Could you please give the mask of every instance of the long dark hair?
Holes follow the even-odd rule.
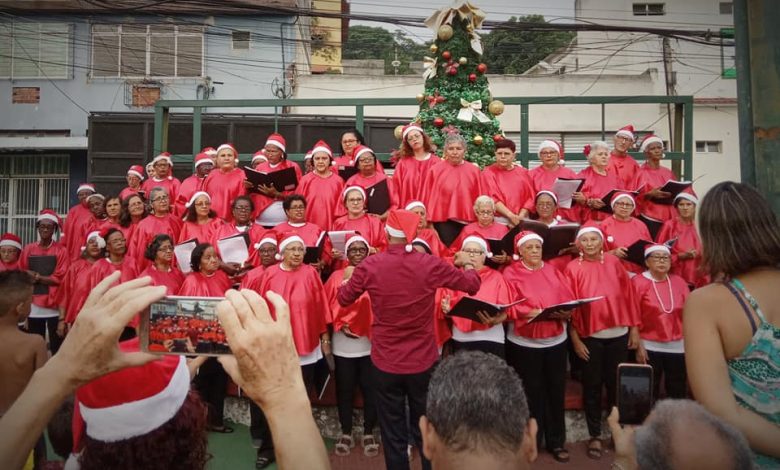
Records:
[[[149,215],[149,210],[148,205],[144,197],[137,193],[129,196],[121,201],[122,205],[122,208],[120,213],[119,222],[122,227],[127,228],[132,224],[132,220],[131,216],[129,212],[129,201],[134,197],[138,197],[143,202],[144,212],[142,218],[144,218]]]
[[[357,145],[365,144],[365,139],[361,132],[355,128],[351,128],[343,132],[339,140],[339,144],[342,156],[345,155],[345,151],[341,142],[345,134],[353,134],[357,140]]]

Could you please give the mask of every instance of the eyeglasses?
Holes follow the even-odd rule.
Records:
[[[361,203],[365,200],[362,198],[348,198],[346,201],[349,203]]]
[[[359,141],[356,139],[344,139],[343,141],[342,139],[342,144],[345,144],[356,143]]]
[[[558,153],[559,152],[551,151],[543,151],[538,154],[541,156],[556,156]]]
[[[539,202],[541,203],[536,203],[536,207],[554,207],[555,205],[555,203],[551,202]]]
[[[304,253],[305,251],[306,250],[302,247],[289,247],[284,249],[285,252],[296,253]]]
[[[275,247],[273,248],[261,249],[258,251],[262,254],[270,254],[272,255],[276,253],[276,249]]]
[[[297,206],[292,206],[288,209],[291,211],[297,211],[304,210],[305,208],[305,206],[301,205],[295,205]]]
[[[481,250],[475,250],[471,249],[473,250],[461,250],[470,255],[481,255],[485,253]]]
[[[169,164],[167,162],[163,161],[160,161],[153,164],[154,167],[167,167]]]
[[[152,198],[152,202],[165,201],[169,200],[169,196],[165,195],[161,195],[163,196],[159,196],[153,199]]]
[[[211,203],[209,202],[198,202],[194,204],[197,207],[210,207],[211,205]]]
[[[171,252],[175,249],[171,246],[160,246],[157,251],[167,252]]]
[[[347,253],[367,253],[368,251],[368,249],[363,247],[356,247],[352,248],[348,248]]]
[[[481,211],[476,211],[476,214],[479,215],[493,215],[495,211],[491,210],[479,210]]]
[[[623,203],[619,202],[614,204],[615,207],[629,208],[633,208],[634,206],[634,204],[626,202],[627,203]]]
[[[250,212],[252,209],[248,206],[237,206],[233,208],[234,211],[241,212]]]
[[[658,256],[652,255],[647,257],[650,259],[657,261],[665,261],[667,262],[671,260],[671,258],[670,256],[660,255]]]

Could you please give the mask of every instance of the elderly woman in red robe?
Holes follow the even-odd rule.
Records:
[[[534,205],[537,221],[551,227],[559,225],[576,224],[567,220],[558,214],[558,198],[552,191],[542,190],[536,194]],[[555,267],[562,272],[566,266],[578,252],[575,246],[570,247],[559,251],[558,255],[547,260],[547,262]]]
[[[58,324],[58,334],[63,337],[77,316],[90,292],[86,274],[96,261],[102,257],[102,251],[105,247],[105,240],[101,237],[99,232],[95,231],[88,234],[82,256],[78,260],[71,262],[57,292],[56,299],[61,318],[66,322]]]
[[[65,246],[70,260],[77,260],[81,254],[81,250],[85,237],[95,222],[95,218],[89,207],[88,197],[96,192],[94,185],[87,183],[82,183],[77,188],[78,203],[70,208],[65,219],[64,225],[61,229],[63,237],[61,241]]]
[[[395,165],[395,171],[392,178],[397,193],[399,206],[405,206],[411,202],[420,200],[422,196],[421,191],[424,180],[431,167],[442,160],[434,152],[434,148],[430,138],[416,122],[403,127],[402,132],[402,142],[400,150],[400,157]]]
[[[324,230],[331,230],[332,225],[341,206],[341,196],[344,186],[344,181],[332,168],[333,155],[330,146],[320,139],[315,145],[311,152],[312,153],[313,171],[303,176],[297,191],[305,197],[308,204],[318,210],[307,211],[306,220],[319,226]]]
[[[663,222],[672,218],[673,214],[673,207],[669,204],[658,204],[656,200],[670,198],[671,194],[660,190],[668,180],[676,181],[677,177],[671,170],[661,165],[661,161],[664,157],[664,144],[661,138],[650,133],[642,141],[640,148],[646,158],[645,162],[639,166],[636,176],[629,189],[636,189],[640,193],[638,199],[639,206],[638,213]]]
[[[576,177],[584,180],[584,184],[579,192],[574,193],[573,198],[580,210],[580,217],[578,221],[584,223],[590,221],[601,221],[608,217],[610,213],[599,211],[606,205],[601,199],[611,191],[617,189],[626,189],[621,181],[613,170],[608,169],[610,155],[608,146],[605,142],[597,141],[585,147],[584,151],[591,166],[583,169]]]
[[[145,256],[151,263],[138,277],[148,276],[152,278],[152,286],[166,286],[166,295],[175,295],[179,292],[184,281],[184,276],[179,269],[174,260],[174,245],[172,240],[167,234],[162,234],[155,237],[147,248]]]
[[[603,251],[604,235],[596,226],[585,226],[578,231],[577,244],[581,251],[580,258],[570,262],[564,273],[573,295],[578,299],[604,296],[603,299],[581,306],[573,311],[569,332],[575,353],[584,363],[582,367],[583,401],[590,439],[587,452],[590,458],[599,459],[602,453],[601,432],[602,388],[606,385],[607,395],[607,410],[615,405],[617,364],[627,361],[628,349],[636,349],[639,344],[638,327],[640,320],[636,299],[628,274],[617,257]]]
[[[424,180],[421,199],[425,204],[428,211],[428,220],[434,223],[434,227],[443,239],[449,241],[455,239],[442,236],[442,230],[447,230],[445,222],[452,220],[467,223],[477,220],[473,211],[473,203],[482,192],[479,167],[465,160],[465,154],[467,146],[464,138],[457,134],[450,134],[444,141],[444,159],[432,167]]]
[[[420,240],[424,241],[426,246],[431,250],[431,254],[438,257],[443,258],[451,256],[450,250],[441,240],[437,232],[428,226],[426,206],[420,201],[412,201],[405,206],[405,210],[411,211],[421,217],[418,227],[417,236]]]
[[[542,261],[543,238],[534,232],[522,231],[515,238],[516,256],[519,262],[512,264],[504,270],[503,275],[515,299],[526,299],[523,303],[517,305],[510,309],[509,316],[512,321],[507,332],[506,355],[507,362],[517,371],[522,380],[532,418],[536,419],[539,426],[537,437],[540,444],[543,437],[547,449],[558,462],[567,462],[570,456],[565,448],[566,435],[564,411],[567,353],[567,325],[571,312],[563,311],[555,313],[549,320],[530,322],[543,309],[575,299],[562,272],[551,264]]]
[[[481,179],[482,188],[495,202],[495,210],[498,222],[512,227],[517,225],[526,217],[533,208],[533,197],[535,193],[532,181],[527,170],[520,165],[515,163],[515,157],[516,147],[514,142],[508,139],[503,139],[496,142],[495,157],[495,163],[485,168],[482,173]]]
[[[493,317],[488,316],[478,312],[481,322],[476,322],[462,317],[452,316],[452,329],[453,351],[468,350],[476,350],[494,354],[500,357],[505,358],[505,337],[503,323],[508,316],[505,312]],[[500,272],[484,265],[486,258],[491,256],[487,243],[484,239],[475,235],[464,238],[460,251],[467,253],[470,261],[480,276],[481,284],[479,291],[472,297],[495,304],[506,304],[512,301],[510,289]],[[449,313],[462,297],[466,297],[465,293],[448,289],[440,289],[437,295],[441,314],[440,318]]]
[[[181,183],[172,173],[173,165],[171,154],[167,152],[163,152],[154,157],[151,164],[154,171],[147,180],[143,181],[142,188],[146,195],[150,195],[152,189],[156,187],[164,187],[171,198],[172,204],[178,196]]]
[[[509,230],[507,225],[499,223],[495,220],[496,205],[491,197],[486,195],[480,195],[474,202],[473,210],[477,220],[465,226],[457,238],[450,246],[453,250],[457,251],[457,247],[461,246],[465,238],[472,235],[476,235],[485,239],[489,239],[500,240]],[[498,264],[503,264],[511,261],[511,253],[496,253],[492,255],[491,260]]]
[[[144,197],[139,194],[131,194],[128,198],[123,200],[119,221],[119,225],[123,230],[128,241],[128,243],[132,243],[132,235],[137,224],[144,218],[150,214],[146,204]]]
[[[307,206],[308,206],[306,199],[301,194],[293,194],[286,197],[283,203],[283,207],[288,218],[287,222],[284,222],[276,226],[273,230],[279,239],[291,233],[300,236],[304,241],[306,247],[317,247],[325,230],[317,225],[306,221]],[[332,245],[329,239],[325,238],[322,242],[323,243],[322,256],[315,262],[311,263],[320,271],[324,265],[329,265],[332,260]]]
[[[218,217],[230,220],[230,205],[235,198],[245,193],[244,181],[246,176],[243,170],[237,167],[239,153],[232,144],[226,143],[218,146],[215,168],[211,170],[203,183],[203,190],[211,196],[211,205]]]
[[[230,221],[223,221],[216,230],[214,238],[216,241],[239,234],[247,234],[249,241],[249,258],[245,264],[252,267],[255,257],[256,245],[267,232],[262,226],[255,224],[252,215],[254,208],[253,202],[249,196],[243,195],[234,199],[231,205],[231,212],[232,216]],[[242,267],[227,262],[226,265],[236,271]],[[225,269],[224,265],[221,269]],[[216,246],[219,255],[219,250]]]
[[[216,212],[212,208],[212,200],[209,194],[203,191],[199,191],[192,195],[192,196],[185,206],[186,208],[183,225],[177,242],[180,243],[191,239],[195,239],[200,243],[216,243],[215,234],[223,223],[217,216]]]
[[[343,201],[347,210],[347,214],[335,220],[333,224],[333,231],[347,231],[352,230],[356,231],[364,237],[369,243],[369,254],[373,254],[384,250],[387,245],[387,241],[384,231],[384,224],[379,217],[373,214],[365,213],[366,195],[365,190],[359,186],[346,187],[343,193]],[[333,249],[333,256],[336,258],[341,257],[342,254]]]
[[[128,256],[134,258],[139,269],[145,269],[149,262],[143,257],[147,247],[154,237],[160,234],[168,234],[173,240],[177,240],[182,227],[182,220],[170,212],[172,202],[166,190],[160,187],[154,187],[149,194],[152,214],[139,221],[131,233],[131,239],[128,248]]]
[[[214,160],[208,154],[201,152],[196,155],[194,159],[194,173],[182,181],[177,198],[174,204],[174,213],[182,217],[186,211],[186,204],[196,192],[203,190],[203,186],[208,175],[214,169]]]
[[[685,302],[690,292],[687,283],[681,277],[670,273],[672,262],[671,252],[667,246],[658,244],[648,246],[645,250],[645,260],[648,270],[632,279],[632,284],[635,290],[641,318],[639,333],[641,340],[636,353],[637,362],[645,364],[650,364],[653,368],[654,397],[659,398],[661,379],[663,375],[666,397],[681,399],[687,396],[687,381],[684,351],[682,316]]]
[[[342,435],[336,442],[335,451],[337,455],[347,456],[354,445],[352,434],[353,399],[355,386],[359,384],[364,401],[364,429],[361,443],[366,456],[372,457],[378,454],[379,444],[373,434],[377,421],[377,413],[371,386],[370,333],[372,314],[370,299],[365,291],[353,304],[342,308],[337,301],[337,291],[345,279],[345,268],[334,272],[325,284],[324,289],[333,317],[333,328],[332,343],[336,369],[336,387],[338,412]],[[346,255],[350,266],[356,266],[368,256],[368,243],[362,236],[355,235],[346,241]]]
[[[537,152],[541,165],[527,172],[533,183],[533,190],[535,194],[543,190],[552,191],[556,180],[560,178],[563,179],[578,179],[577,173],[563,165],[564,149],[562,145],[557,141],[550,139],[546,139],[540,143]],[[572,221],[579,221],[579,208],[575,206],[569,209],[561,208],[561,215],[565,218]]]
[[[394,209],[398,207],[398,202],[393,180],[389,179],[381,168],[377,170],[377,159],[372,149],[363,145],[359,145],[354,151],[354,155],[358,172],[346,181],[345,186],[359,186],[365,189],[368,193],[372,187],[384,181],[387,185],[390,207],[383,214],[377,214],[382,220],[386,219],[390,209]]]
[[[696,207],[698,200],[696,196],[685,191],[674,198],[674,207],[677,212],[677,216],[665,222],[658,234],[656,242],[665,243],[671,240],[676,239],[672,247],[673,262],[672,267],[672,273],[679,275],[693,288],[702,287],[710,282],[709,276],[700,269],[702,250],[702,246],[695,222]]]
[[[282,199],[296,191],[294,190],[279,192],[272,185],[259,187],[260,193],[251,195],[256,207],[255,212],[256,222],[267,228],[271,228],[286,220],[282,205]],[[275,133],[268,136],[264,149],[267,161],[259,164],[255,170],[265,173],[272,173],[293,167],[299,185],[303,175],[300,166],[286,158],[286,141],[282,135]]]
[[[634,243],[640,240],[651,242],[652,238],[646,225],[638,219],[631,216],[635,209],[635,200],[629,193],[617,193],[612,197],[611,204],[613,214],[601,223],[600,228],[606,238],[605,248],[610,253],[620,258],[624,267],[632,276],[644,271],[644,267],[626,259],[627,249]]]

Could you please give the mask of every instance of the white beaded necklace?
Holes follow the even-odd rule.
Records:
[[[535,271],[540,269],[544,266],[544,262],[541,263],[538,268],[533,268],[528,266],[525,262],[521,260],[521,264],[528,270],[531,271]]]
[[[652,282],[654,292],[662,311],[667,314],[672,313],[675,307],[674,299],[672,291],[671,280],[667,274],[666,280],[668,287],[671,304],[670,308],[668,310],[665,308],[662,300],[657,289],[656,284],[664,281],[656,281],[653,277]]]

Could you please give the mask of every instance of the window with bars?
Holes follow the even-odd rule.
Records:
[[[39,78],[58,79],[69,79],[71,75],[72,54],[71,49],[71,26],[66,23],[38,23],[6,22],[0,24],[0,78],[19,79]]]
[[[110,25],[94,24],[92,28],[92,62],[91,73],[92,77],[139,78],[153,77],[158,78],[175,78],[198,77],[203,76],[204,32],[202,26],[164,25]]]
[[[251,31],[232,31],[232,50],[249,50],[251,41]]]
[[[665,3],[633,3],[633,16],[660,16],[665,15]]]
[[[722,145],[722,141],[695,141],[696,153],[721,153]]]

